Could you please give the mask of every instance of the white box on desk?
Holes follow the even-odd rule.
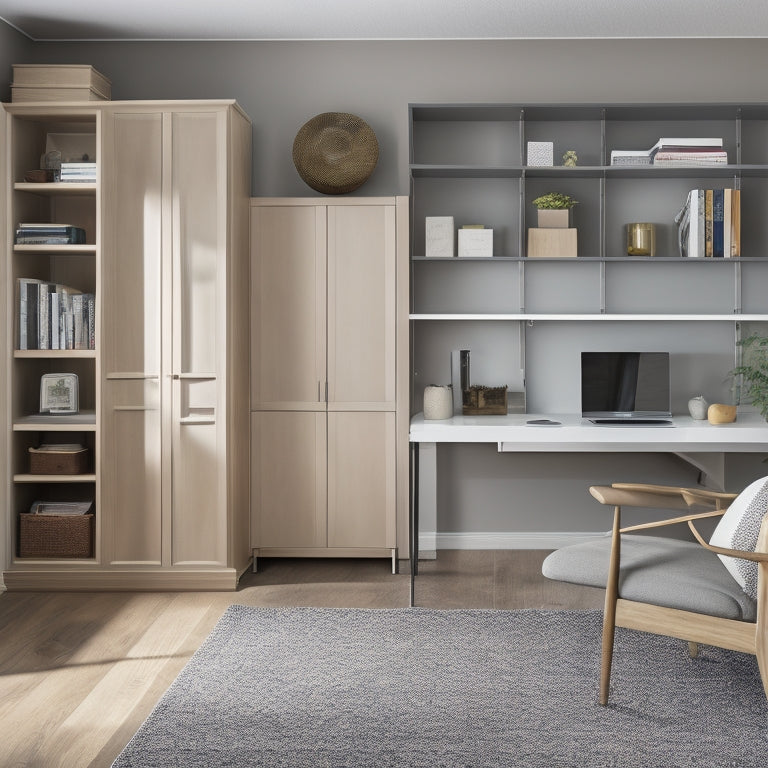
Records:
[[[460,258],[476,257],[483,258],[489,258],[493,256],[493,229],[463,228],[458,230],[458,254]]]
[[[454,257],[454,218],[451,216],[437,216],[435,217],[426,217],[425,222],[425,254],[427,257],[438,258]]]

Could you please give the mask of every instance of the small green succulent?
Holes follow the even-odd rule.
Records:
[[[555,210],[569,209],[578,204],[578,201],[568,195],[556,192],[552,192],[536,198],[532,201],[534,206],[538,209]]]

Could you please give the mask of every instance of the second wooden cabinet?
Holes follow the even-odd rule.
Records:
[[[329,556],[396,556],[398,515],[405,521],[407,501],[407,299],[407,198],[348,198],[332,204],[310,199],[253,199],[251,210],[251,326],[252,544],[255,555]]]

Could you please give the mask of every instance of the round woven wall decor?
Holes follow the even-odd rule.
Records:
[[[302,126],[295,138],[293,146],[293,161],[300,176],[313,190],[328,194],[344,194],[359,188],[370,176],[375,168],[378,158],[378,143],[374,132],[366,122],[352,113],[328,112],[315,116]]]

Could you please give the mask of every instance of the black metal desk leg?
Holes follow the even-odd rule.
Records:
[[[409,545],[410,579],[410,607],[415,606],[415,578],[418,573],[418,556],[419,552],[418,539],[419,509],[419,443],[411,443],[411,491]]]

